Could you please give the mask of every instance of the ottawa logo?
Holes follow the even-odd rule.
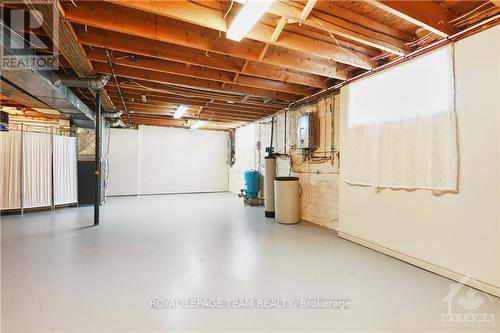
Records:
[[[446,327],[461,327],[468,328],[473,327],[492,328],[496,326],[495,313],[481,310],[482,306],[489,303],[494,304],[493,298],[483,290],[482,286],[477,281],[467,276],[459,282],[450,284],[448,294],[441,300],[447,303],[448,311],[441,315],[442,325]],[[474,286],[477,290],[467,286],[466,284]]]

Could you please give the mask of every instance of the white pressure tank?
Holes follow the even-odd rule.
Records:
[[[274,183],[275,200],[274,205],[276,222],[283,224],[293,224],[301,222],[300,195],[299,177],[276,177]]]

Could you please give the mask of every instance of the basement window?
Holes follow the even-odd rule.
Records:
[[[350,85],[349,90],[349,112],[348,117],[349,127],[366,126],[435,115],[454,111],[454,89],[452,48],[450,46],[438,50]]]

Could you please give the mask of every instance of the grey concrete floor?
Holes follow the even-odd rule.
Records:
[[[1,216],[2,332],[26,331],[104,332],[189,331],[429,331],[498,331],[498,323],[491,327],[482,328],[473,323],[464,328],[457,324],[445,327],[441,319],[448,306],[443,300],[452,281],[339,238],[335,232],[309,223],[287,226],[277,224],[263,217],[263,209],[258,207],[245,207],[237,196],[227,193],[214,194],[155,196],[110,198],[102,210],[101,226],[92,227],[93,207],[68,208],[50,212],[27,213],[23,216]],[[350,309],[296,308],[302,299],[350,299]],[[479,313],[492,313],[498,322],[500,305],[497,298],[491,299],[477,291],[484,301]],[[202,302],[201,306],[217,307],[226,304],[225,308],[197,308],[196,302]],[[277,309],[287,301],[293,302],[290,308]],[[232,308],[227,308],[227,300],[235,300]],[[160,307],[151,309],[152,303]]]

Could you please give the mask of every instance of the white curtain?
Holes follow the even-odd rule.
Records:
[[[352,184],[405,189],[425,189],[453,191],[457,190],[458,176],[458,160],[457,127],[454,109],[454,90],[452,48],[445,48],[353,84],[343,91],[343,97],[348,99],[348,124],[344,138],[344,150],[342,154],[342,181]]]
[[[21,205],[21,136],[21,132],[0,132],[0,147],[1,169],[0,173],[1,181],[0,185],[1,189],[0,207],[2,210],[13,209],[19,209]]]
[[[44,207],[51,206],[51,197],[52,193],[51,184],[51,151],[50,134],[25,132],[23,138],[23,156],[24,174],[23,189],[24,187],[23,204],[24,208]]]
[[[54,135],[53,140],[53,157],[54,179],[54,204],[57,205],[75,203],[77,202],[77,160],[76,137],[70,137]]]

